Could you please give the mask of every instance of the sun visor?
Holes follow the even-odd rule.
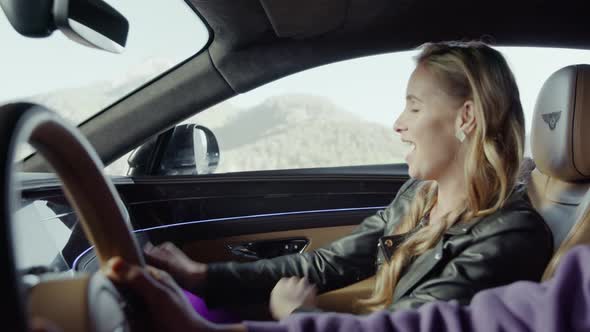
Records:
[[[260,0],[261,3],[271,23],[274,30],[278,37],[307,37],[322,34],[341,27],[344,23],[348,10],[348,1],[334,0],[301,0],[295,1],[273,0]]]

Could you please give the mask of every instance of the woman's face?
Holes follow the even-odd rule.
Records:
[[[444,92],[436,79],[425,66],[419,65],[412,74],[407,86],[406,105],[404,110],[394,123],[394,130],[399,133],[403,142],[410,145],[405,159],[409,167],[409,175],[413,178],[424,180],[435,180],[439,181],[446,176],[458,176],[457,171],[463,172],[463,161],[458,154],[461,143],[455,135],[460,123],[459,112],[462,106],[461,102],[453,99]]]

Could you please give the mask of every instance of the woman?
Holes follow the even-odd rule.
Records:
[[[392,203],[384,210],[364,220],[353,233],[327,246],[302,255],[292,255],[249,263],[219,263],[204,265],[192,261],[170,244],[145,249],[146,255],[152,264],[170,272],[180,285],[205,297],[209,305],[268,301],[271,290],[282,277],[307,277],[320,293],[339,288],[377,274],[375,290],[369,298],[359,300],[359,311],[366,312],[388,309],[414,308],[433,300],[455,300],[466,305],[478,291],[520,280],[539,280],[553,250],[551,234],[541,217],[531,207],[523,187],[517,183],[517,175],[523,154],[524,118],[518,90],[513,76],[503,56],[497,51],[480,42],[443,42],[423,45],[407,87],[406,107],[395,123],[394,128],[411,150],[406,157],[411,178],[399,191]],[[313,306],[315,293],[297,294],[299,290],[308,289],[303,281],[278,284],[270,300],[272,313],[279,320],[297,309],[308,310]]]

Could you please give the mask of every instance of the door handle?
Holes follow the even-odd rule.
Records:
[[[297,238],[293,238],[274,240],[251,241],[235,244],[227,244],[226,248],[233,255],[241,258],[252,259],[256,260],[276,257],[291,254],[301,254],[309,244],[309,240],[306,238],[299,237]]]
[[[250,249],[251,245],[251,243],[245,243],[247,244],[235,245],[228,245],[226,246],[234,256],[237,256],[242,258],[255,259],[260,259],[258,253]]]

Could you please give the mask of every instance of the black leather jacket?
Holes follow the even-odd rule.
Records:
[[[466,223],[457,224],[448,229],[441,240],[436,246],[415,259],[407,268],[393,293],[393,304],[390,309],[413,308],[434,300],[456,300],[462,304],[468,304],[477,291],[506,284],[519,280],[539,281],[553,251],[551,232],[539,214],[531,207],[524,186],[519,186],[513,193],[503,208],[488,216]],[[383,250],[378,250],[378,242],[385,235],[389,235],[405,213],[421,182],[410,180],[404,184],[389,207],[365,219],[351,234],[328,245],[308,253],[284,256],[248,263],[214,263],[209,265],[206,290],[204,296],[209,305],[214,306],[225,303],[251,303],[268,301],[270,292],[279,279],[286,276],[307,276],[317,287],[320,293],[343,287],[374,275],[379,264],[383,262]]]

